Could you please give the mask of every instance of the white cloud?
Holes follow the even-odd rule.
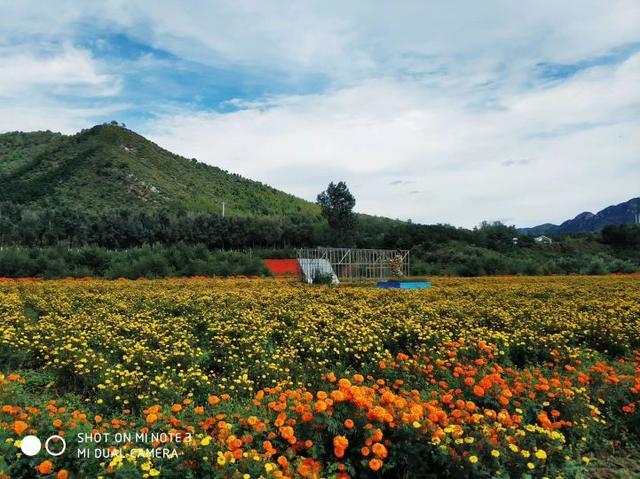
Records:
[[[160,5],[154,0],[94,2],[66,0],[50,3],[33,0],[3,3],[0,27],[7,37],[25,38],[69,39],[79,32],[119,31],[187,59],[214,65],[245,65],[283,71],[289,74],[320,72],[332,78],[347,81],[384,73],[429,72],[443,67],[449,71],[482,65],[486,68],[515,68],[538,61],[573,62],[607,52],[613,48],[640,40],[637,27],[640,23],[640,3],[636,0],[588,0],[576,1],[540,0],[523,5],[509,0],[404,1],[391,5],[373,4],[367,0],[341,1],[335,0],[290,2],[278,0],[228,2],[224,0],[205,1],[164,0]],[[475,76],[482,76],[476,68]]]
[[[640,53],[618,66],[594,67],[568,80],[523,92],[498,92],[498,107],[487,111],[468,107],[483,98],[483,91],[459,98],[456,89],[440,89],[437,96],[420,81],[376,80],[324,94],[267,99],[265,108],[252,102],[245,110],[226,114],[190,112],[161,118],[147,126],[147,132],[163,147],[265,182],[311,200],[329,180],[347,179],[357,197],[359,211],[428,222],[446,221],[471,226],[484,219],[513,218],[519,226],[569,218],[587,206],[596,209],[637,194],[640,171],[632,168],[640,148],[637,112],[640,107],[640,91],[633,86],[640,82]],[[528,158],[513,168],[505,168],[504,162],[514,158]],[[409,187],[398,187],[389,183],[397,179],[414,181]]]
[[[476,83],[486,76],[495,80],[495,70],[506,69],[513,74],[540,61],[569,63],[605,53],[615,47],[640,40],[637,27],[640,23],[640,3],[635,0],[583,0],[578,3],[572,1],[540,0],[524,6],[511,0],[488,0],[481,2],[471,0],[395,2],[392,6],[373,6],[368,0],[287,2],[279,1],[249,2],[196,2],[192,8],[185,8],[184,2],[175,0],[163,2],[163,8],[155,8],[155,1],[136,2],[135,7],[123,8],[122,3],[113,11],[104,12],[103,16],[127,29],[131,34],[180,56],[208,64],[249,65],[284,71],[290,75],[319,72],[334,80],[347,83],[372,76],[440,72],[465,74],[471,70]]]
[[[381,5],[366,1],[186,1],[182,0],[83,2],[79,0],[0,2],[0,71],[0,130],[56,128],[70,133],[123,109],[128,68],[137,68],[138,79],[164,84],[156,69],[146,69],[144,58],[128,62],[97,60],[84,48],[92,42],[104,57],[109,34],[122,34],[187,60],[237,73],[240,83],[245,73],[280,83],[300,92],[316,80],[327,88],[310,95],[288,94],[259,99],[228,98],[226,103],[242,110],[223,114],[169,102],[161,97],[140,99],[133,116],[156,115],[157,119],[146,123],[126,121],[167,148],[237,172],[310,199],[331,179],[346,178],[356,194],[360,211],[429,222],[444,221],[471,226],[483,219],[512,218],[520,225],[563,220],[586,208],[597,209],[637,194],[640,111],[640,54],[619,65],[604,63],[584,70],[572,77],[549,82],[538,77],[540,63],[584,63],[640,41],[640,3],[636,0],[542,0],[525,4],[506,0],[407,1]]]
[[[104,66],[87,51],[69,44],[39,43],[32,45],[16,45],[0,47],[0,104],[0,131],[10,131],[53,130],[71,133],[87,127],[108,115],[122,110],[124,106],[116,99],[121,89],[122,80],[120,76],[104,72]]]
[[[39,95],[48,94],[64,95],[71,93],[75,96],[115,96],[120,90],[120,82],[118,77],[100,72],[100,68],[89,52],[67,45],[61,48],[49,49],[40,52],[25,50],[21,48],[0,48],[0,71],[5,72],[0,77],[0,98],[15,97],[30,93],[35,89]]]

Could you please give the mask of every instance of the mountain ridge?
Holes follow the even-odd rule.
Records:
[[[608,225],[635,223],[635,214],[640,214],[640,197],[636,197],[624,202],[606,207],[594,214],[588,211],[581,212],[572,219],[567,220],[558,225],[549,223],[527,228],[519,228],[519,231],[532,236],[544,234],[559,235],[577,233],[587,233],[596,232]]]

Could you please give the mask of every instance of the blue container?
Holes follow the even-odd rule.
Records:
[[[422,289],[429,288],[432,284],[429,282],[421,282],[423,281],[415,282],[410,282],[388,281],[381,281],[377,282],[377,286],[383,288],[411,289]]]

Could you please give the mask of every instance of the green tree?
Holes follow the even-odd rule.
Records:
[[[328,185],[327,189],[317,196],[317,203],[321,208],[322,214],[327,220],[330,227],[336,233],[336,240],[346,246],[351,246],[353,242],[353,234],[356,222],[356,217],[353,211],[356,201],[354,197],[350,192],[345,182],[341,181],[336,184],[332,182]]]
[[[607,244],[617,248],[630,248],[640,246],[640,226],[633,224],[620,224],[618,225],[608,225],[604,227],[601,233],[602,241]]]

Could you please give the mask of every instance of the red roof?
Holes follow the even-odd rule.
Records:
[[[301,277],[302,273],[298,261],[295,259],[264,259],[264,263],[271,273],[275,276],[288,276]]]

